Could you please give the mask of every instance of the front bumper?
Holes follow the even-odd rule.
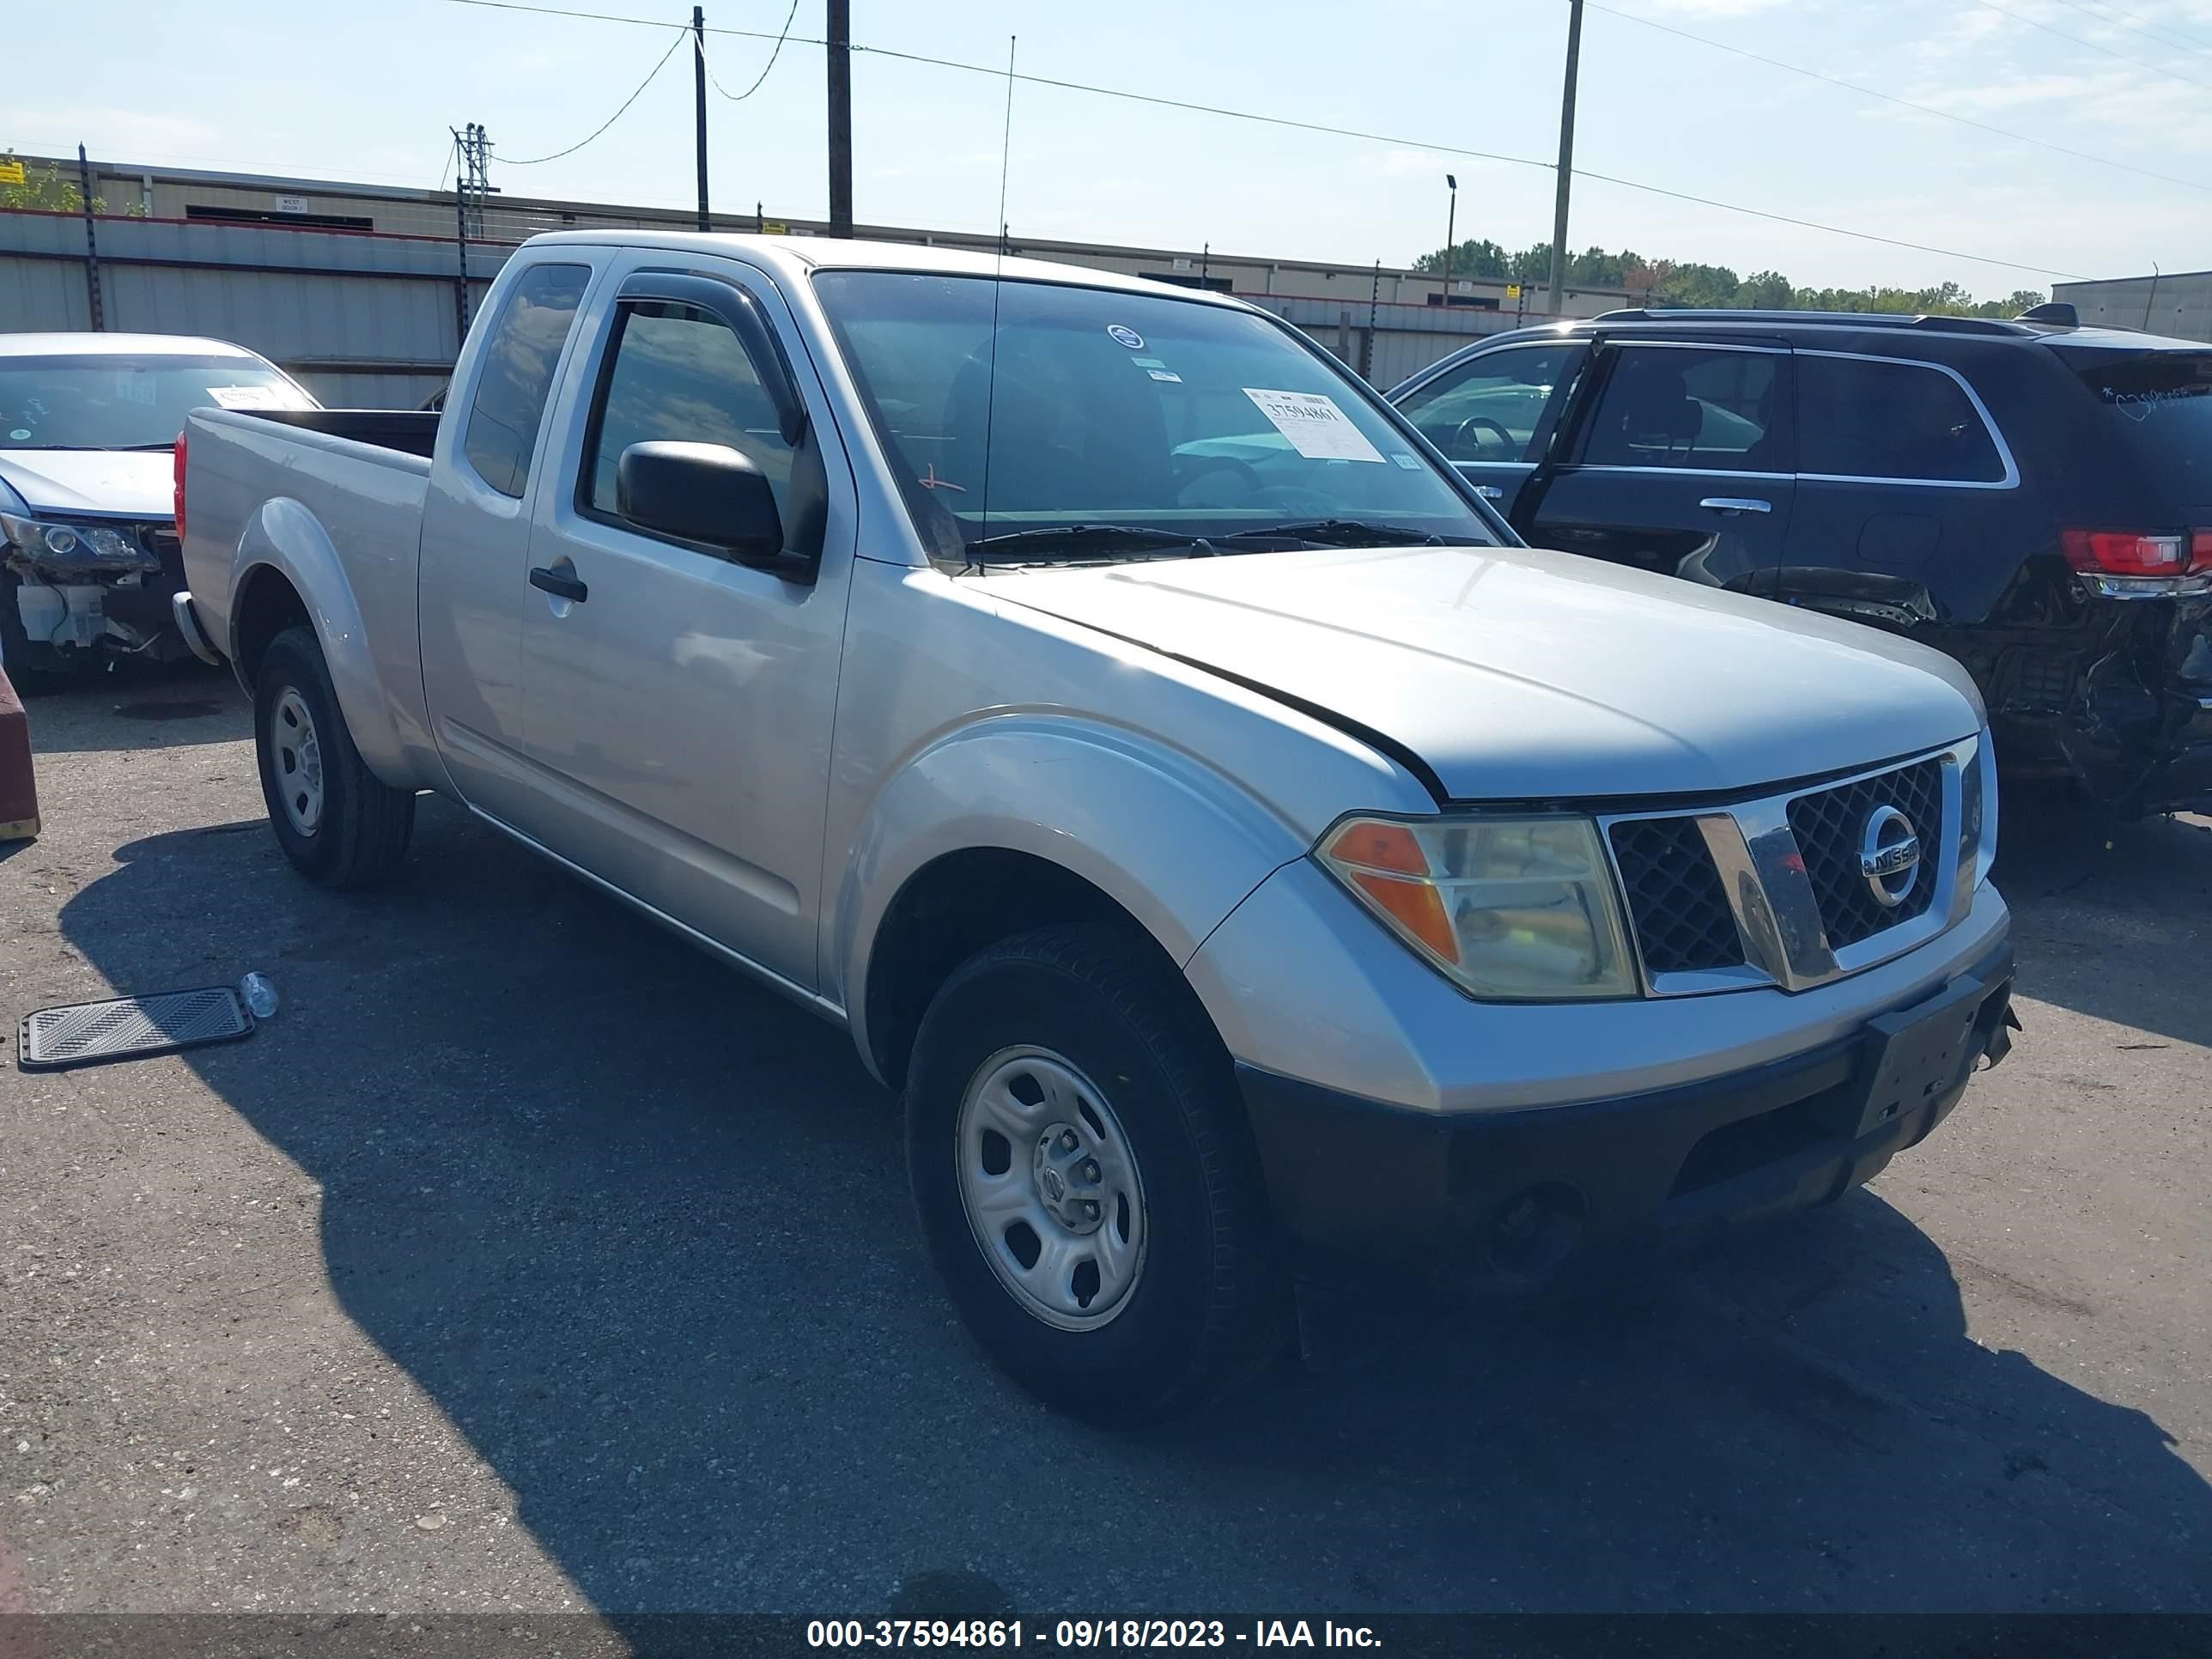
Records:
[[[1782,1059],[1656,1091],[1516,1110],[1439,1113],[1389,1105],[1239,1064],[1237,1069],[1275,1212],[1290,1235],[1322,1257],[1423,1264],[1462,1285],[1525,1289],[1553,1277],[1576,1258],[1642,1233],[1680,1234],[1832,1200],[1878,1173],[1896,1152],[1923,1139],[1956,1104],[1981,1057],[2001,1059],[2008,1048],[2013,951],[2002,942],[1966,971],[1850,1036]],[[1951,1019],[1945,1042],[1908,1055],[1904,1048]]]

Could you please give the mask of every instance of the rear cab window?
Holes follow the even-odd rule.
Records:
[[[543,422],[554,374],[591,276],[591,267],[580,264],[544,264],[523,272],[508,294],[485,349],[464,434],[463,448],[470,467],[485,483],[499,493],[517,500],[522,495]]]
[[[1956,374],[1932,363],[1802,349],[1796,354],[1798,471],[1802,477],[1846,481],[1894,481],[2000,486],[2015,477],[1978,402]]]

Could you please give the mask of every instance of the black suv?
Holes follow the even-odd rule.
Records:
[[[2070,307],[2057,304],[2013,321],[1807,312],[1630,311],[1494,336],[1433,364],[1388,395],[1530,542],[1831,612],[1907,635],[1959,659],[1984,690],[2002,761],[2014,775],[2073,775],[2096,799],[2124,813],[2212,806],[2212,345],[2076,325]]]

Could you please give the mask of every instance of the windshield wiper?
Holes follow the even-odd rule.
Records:
[[[1444,538],[1435,533],[1379,521],[1332,518],[1220,533],[1215,539],[1225,542],[1267,539],[1299,540],[1322,545],[1355,546],[1365,544],[1444,545]]]
[[[126,445],[46,445],[33,443],[23,444],[22,447],[40,449],[51,453],[126,453],[158,450],[169,450],[174,448],[174,439],[146,443]]]
[[[1076,523],[1065,525],[1037,526],[988,536],[967,544],[965,550],[970,557],[990,551],[1024,548],[1041,552],[1051,547],[1103,547],[1115,545],[1131,550],[1174,550],[1190,556],[1206,556],[1214,550],[1206,538],[1142,526]]]

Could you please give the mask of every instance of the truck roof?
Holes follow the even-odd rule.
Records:
[[[532,238],[524,247],[566,245],[611,246],[743,255],[798,277],[824,268],[889,270],[959,276],[1001,276],[1016,280],[1046,281],[1246,308],[1245,302],[1224,295],[1073,264],[901,242],[745,234],[579,230],[550,233]]]
[[[255,359],[256,354],[234,343],[204,337],[154,333],[79,332],[0,333],[0,357],[105,355],[139,356],[233,355],[243,359]]]

